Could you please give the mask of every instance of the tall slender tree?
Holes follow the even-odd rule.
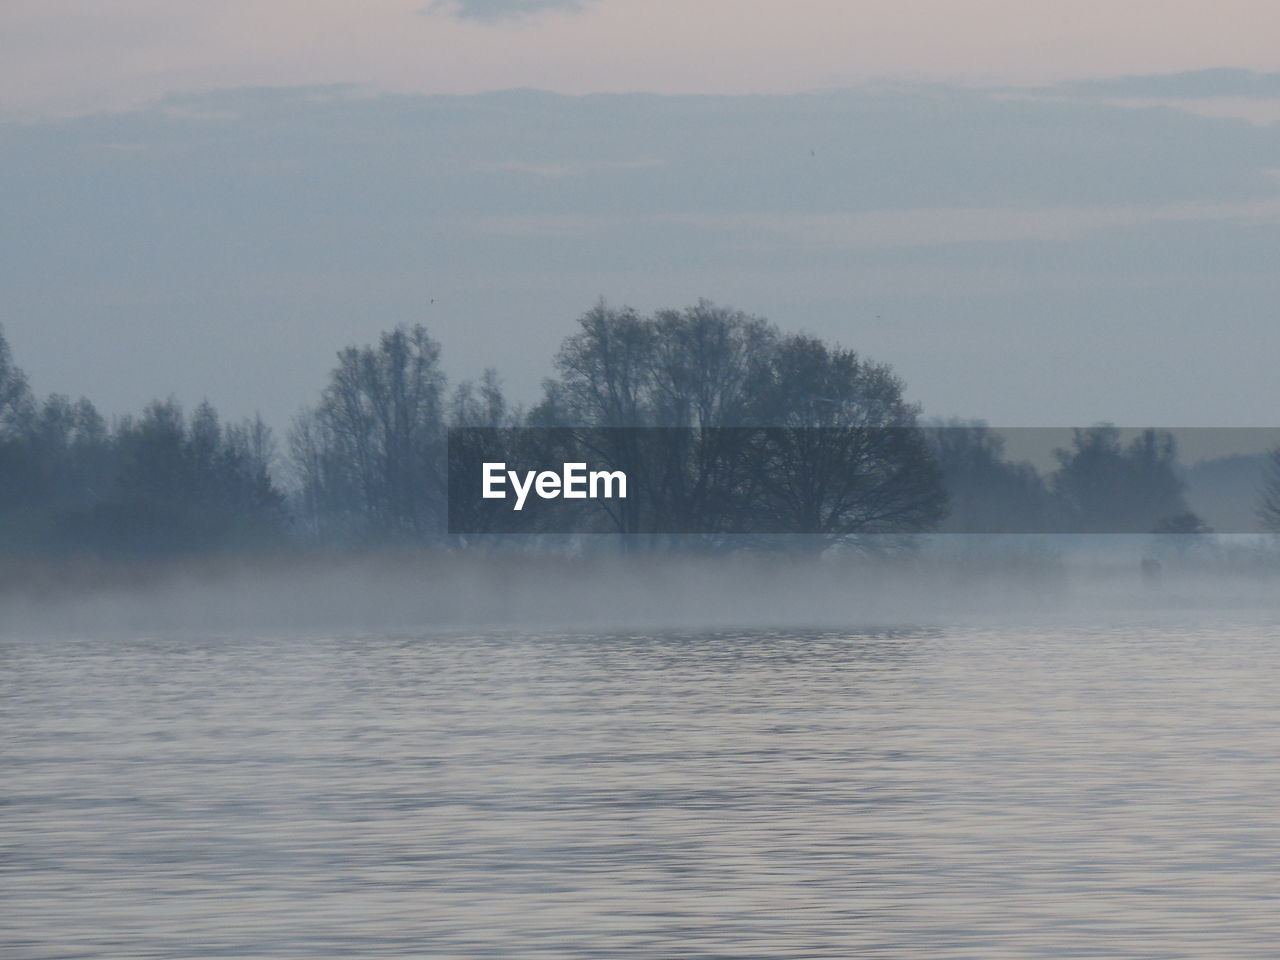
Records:
[[[445,482],[445,429],[443,405],[445,378],[440,367],[440,348],[421,325],[397,328],[381,335],[377,345],[342,349],[318,407],[296,420],[291,436],[291,449],[302,486],[301,505],[320,514],[311,517],[313,524],[323,524],[333,516],[342,517],[348,532],[419,540],[444,530]]]

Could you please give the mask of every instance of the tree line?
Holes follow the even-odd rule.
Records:
[[[891,368],[847,349],[704,300],[690,307],[646,315],[598,302],[563,341],[538,401],[526,409],[510,405],[495,371],[449,388],[438,344],[422,326],[397,326],[373,344],[342,349],[320,398],[295,418],[280,445],[260,418],[224,424],[207,400],[188,414],[173,400],[155,400],[139,415],[106,420],[86,398],[35,397],[0,332],[0,551],[33,553],[172,554],[287,546],[468,545],[477,539],[447,536],[449,473],[478,466],[494,436],[528,446],[526,456],[541,464],[585,459],[626,470],[636,493],[578,521],[580,532],[612,532],[666,547],[819,549],[880,534],[960,531],[1201,532],[1207,529],[1186,503],[1173,436],[1151,429],[1126,442],[1113,426],[1078,429],[1048,474],[1006,457],[1003,438],[981,423],[925,422]],[[1280,531],[1280,456],[1277,451],[1258,509],[1262,521]],[[565,529],[565,518],[548,509],[531,511],[522,534]],[[487,427],[467,433],[449,450],[449,429]],[[697,527],[697,537],[660,536],[661,531]]]

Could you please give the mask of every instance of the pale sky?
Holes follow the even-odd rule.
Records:
[[[687,306],[702,296],[844,344],[892,365],[927,415],[982,417],[997,425],[1273,426],[1280,421],[1280,272],[1280,2],[792,0],[276,0],[2,0],[0,33],[0,323],[37,393],[87,394],[109,415],[136,412],[154,397],[212,401],[230,418],[261,412],[278,428],[319,394],[337,351],[401,323],[423,322],[440,342],[453,381],[496,367],[517,401],[534,401],[560,341],[598,297],[644,310]]]
[[[1228,66],[1265,72],[1280,69],[1280,4],[1270,0],[847,0],[402,0],[8,0],[0,5],[0,110],[25,117],[131,107],[173,92],[188,93],[220,88],[348,83],[380,91],[465,94],[523,86],[560,92],[758,93],[812,90],[882,79],[980,84],[1036,84],[1074,78],[1169,72]]]

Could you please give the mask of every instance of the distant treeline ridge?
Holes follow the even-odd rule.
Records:
[[[528,456],[549,464],[583,459],[636,473],[636,493],[582,520],[581,532],[625,532],[628,542],[668,549],[820,549],[865,542],[869,534],[964,531],[1205,532],[1208,527],[1189,507],[1172,434],[1151,429],[1125,442],[1119,430],[1104,424],[1075,431],[1070,446],[1055,451],[1056,468],[1048,474],[1006,457],[1002,436],[980,423],[924,421],[891,368],[846,349],[704,300],[689,308],[646,315],[597,303],[562,344],[538,402],[526,410],[509,405],[495,371],[448,389],[439,346],[421,325],[390,330],[374,345],[345,347],[319,400],[296,416],[281,446],[260,417],[227,425],[206,400],[188,415],[173,399],[152,401],[141,414],[107,422],[88,399],[34,395],[0,331],[0,551],[19,554],[166,555],[312,545],[354,549],[390,545],[471,546],[501,539],[447,534],[449,473],[485,459],[486,450],[446,446],[450,427],[557,428],[520,434],[547,438]],[[1256,496],[1262,527],[1280,532],[1280,451],[1275,451]],[[563,518],[531,511],[520,542],[549,529],[563,530]],[[697,537],[659,537],[675,523],[698,527]],[[619,427],[680,428],[645,432],[606,429]]]

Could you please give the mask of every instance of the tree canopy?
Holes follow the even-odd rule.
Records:
[[[171,553],[291,544],[460,546],[471,541],[447,535],[450,482],[474,484],[483,463],[505,458],[549,464],[576,461],[627,472],[630,496],[571,514],[561,505],[536,505],[519,518],[518,532],[618,532],[654,548],[818,550],[890,532],[1160,532],[1188,535],[1209,529],[1187,504],[1174,438],[1166,431],[1146,430],[1129,439],[1107,424],[1076,430],[1049,474],[1006,457],[1003,437],[980,422],[921,422],[902,381],[888,365],[812,336],[784,332],[768,320],[705,300],[647,315],[601,301],[583,313],[556,353],[539,398],[528,411],[510,404],[495,370],[448,388],[439,345],[422,325],[395,327],[370,344],[342,347],[318,401],[295,417],[281,458],[271,430],[259,417],[225,425],[207,400],[188,414],[173,399],[153,401],[138,415],[105,420],[90,401],[56,394],[37,399],[0,330],[0,550]],[[1280,453],[1276,449],[1259,496],[1258,518],[1267,529],[1280,531]],[[466,516],[467,529],[485,533],[484,515]]]

